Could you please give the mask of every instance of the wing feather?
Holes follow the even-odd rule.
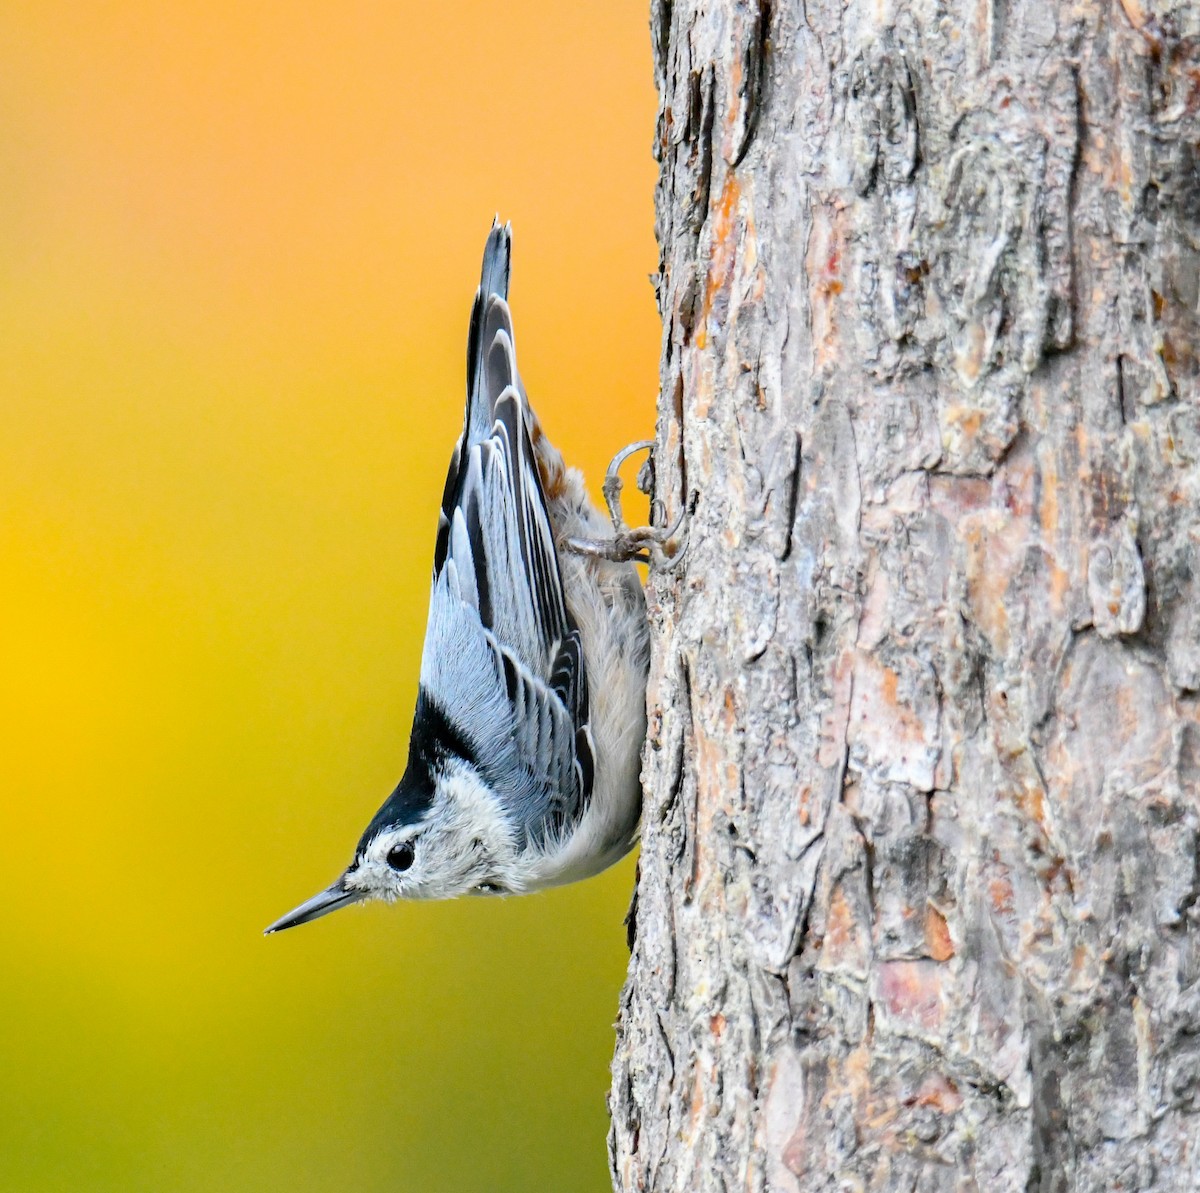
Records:
[[[586,671],[580,636],[567,610],[551,523],[529,431],[529,415],[517,368],[511,318],[506,301],[510,255],[507,229],[495,227],[489,239],[472,317],[468,349],[468,400],[463,433],[451,458],[439,517],[430,612],[421,675],[422,689],[449,715],[507,802],[515,820],[538,843],[550,842],[590,795],[594,763],[590,731]]]

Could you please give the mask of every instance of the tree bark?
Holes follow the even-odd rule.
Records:
[[[656,503],[664,525],[687,513],[687,550],[647,586],[654,641],[636,937],[618,1023],[609,1157],[618,1190],[1200,1190],[1200,310],[1200,7],[1175,0],[914,0],[654,0],[652,21],[659,89],[657,223],[663,324]]]

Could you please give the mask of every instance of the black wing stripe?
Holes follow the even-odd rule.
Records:
[[[517,423],[520,413],[516,406],[515,393],[506,394],[497,404],[495,434],[507,466],[507,480],[513,494],[521,558],[526,561],[529,557],[529,546],[528,511],[522,485],[520,452],[521,438]]]
[[[587,725],[582,725],[576,730],[575,739],[575,754],[578,773],[578,780],[584,801],[590,798],[594,782],[594,756],[590,731]]]
[[[449,540],[450,524],[445,514],[440,512],[438,522],[433,569],[435,581],[445,563]]]
[[[573,709],[577,701],[578,691],[577,678],[582,668],[582,657],[580,636],[578,630],[573,630],[559,645],[549,681],[550,688],[557,694],[568,709]]]
[[[574,742],[573,774],[562,776],[562,781],[578,790],[585,801],[590,795],[594,778],[594,761],[588,724],[589,719],[588,696],[581,638],[578,629],[573,629],[559,646],[549,683],[552,692],[557,696],[575,728]]]
[[[467,351],[467,374],[468,397],[466,415],[468,427],[470,414],[475,396],[479,391],[481,367],[481,349],[480,342],[482,334],[484,296],[482,286],[476,293],[473,305],[469,328]],[[464,427],[464,436],[468,428]]]
[[[515,705],[520,691],[521,680],[511,655],[506,651],[500,651],[507,695],[510,703]]]
[[[536,518],[539,525],[531,528],[529,557],[538,606],[542,613],[549,635],[560,637],[565,629],[565,613],[556,559],[550,554],[551,538],[544,511],[545,502],[536,470],[526,456],[522,461],[522,477],[525,489],[531,489],[537,494],[538,504],[527,503],[531,518]],[[531,451],[527,434],[523,434],[523,448]]]
[[[487,541],[482,525],[479,488],[473,487],[468,494],[464,511],[468,539],[473,560],[480,619],[485,627],[490,628],[494,625],[489,576],[491,561],[488,556]]]
[[[435,549],[433,571],[435,579],[444,565],[448,548],[450,527],[459,492],[459,477],[465,440],[461,435],[452,454],[442,495]]]

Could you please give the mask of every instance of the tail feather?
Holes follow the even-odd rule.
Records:
[[[498,294],[502,299],[507,297],[510,273],[511,255],[511,224],[501,225],[496,216],[486,244],[483,257],[480,289],[485,295]]]
[[[467,368],[468,388],[464,430],[467,443],[477,442],[489,435],[493,424],[495,403],[508,385],[518,386],[511,319],[506,302],[509,284],[511,260],[511,226],[500,224],[498,218],[494,222],[484,249],[480,285],[475,298],[469,331]]]

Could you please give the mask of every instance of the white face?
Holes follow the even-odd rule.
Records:
[[[425,818],[417,824],[385,828],[372,839],[343,879],[346,889],[360,891],[367,897],[392,901],[398,898],[448,898],[503,886],[502,877],[510,868],[515,851],[514,832],[493,794],[472,768],[457,762],[446,773],[437,777],[433,803]]]

